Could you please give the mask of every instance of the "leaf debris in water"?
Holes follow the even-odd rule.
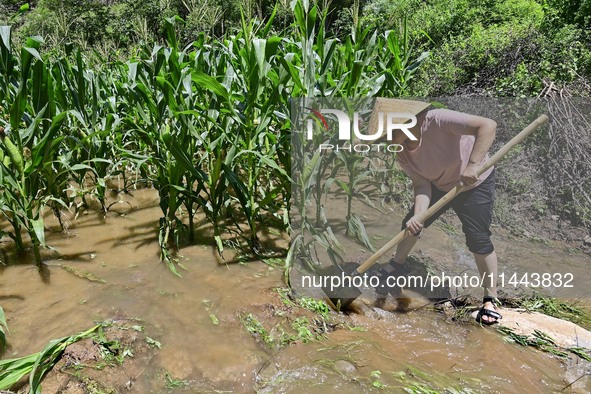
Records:
[[[147,344],[155,347],[161,350],[162,346],[160,342],[149,337],[146,337],[145,340]]]
[[[108,283],[103,279],[98,277],[92,273],[86,271],[82,271],[76,268],[61,264],[60,267],[62,268],[66,271],[86,280],[93,282],[104,283]]]

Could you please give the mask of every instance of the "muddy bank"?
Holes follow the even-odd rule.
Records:
[[[142,322],[136,319],[121,318],[114,321],[105,322],[90,338],[80,340],[67,347],[59,360],[44,378],[42,384],[42,392],[47,393],[79,394],[90,393],[113,394],[131,390],[137,380],[147,371],[157,354],[160,344],[145,334]],[[24,394],[29,392],[30,387],[25,383],[16,393]]]

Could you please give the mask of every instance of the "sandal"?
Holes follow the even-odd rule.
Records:
[[[483,305],[479,311],[475,319],[477,323],[487,325],[492,325],[498,323],[501,318],[502,320],[502,315],[496,311],[489,309],[485,309]],[[491,297],[484,297],[483,303],[491,302],[495,305],[495,299]],[[484,320],[483,317],[486,316],[496,320]]]

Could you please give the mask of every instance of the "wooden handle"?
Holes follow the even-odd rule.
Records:
[[[547,115],[541,115],[507,143],[492,156],[486,162],[478,171],[479,176],[489,169],[508,153],[508,151],[521,142],[541,125],[548,121]],[[358,267],[354,273],[361,274],[374,265],[376,261],[392,248],[402,241],[410,233],[405,230],[403,230],[376,252],[362,264]],[[461,185],[457,185],[427,210],[420,215],[418,219],[423,222],[429,218],[441,208],[452,200],[466,188]]]

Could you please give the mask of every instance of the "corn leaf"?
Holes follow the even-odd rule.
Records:
[[[44,232],[44,225],[43,218],[41,217],[36,220],[31,220],[31,223],[37,239],[42,247],[46,247]]]
[[[5,347],[7,343],[6,337],[6,333],[8,333],[8,326],[6,318],[5,313],[1,306],[0,307],[0,350],[5,348]]]

